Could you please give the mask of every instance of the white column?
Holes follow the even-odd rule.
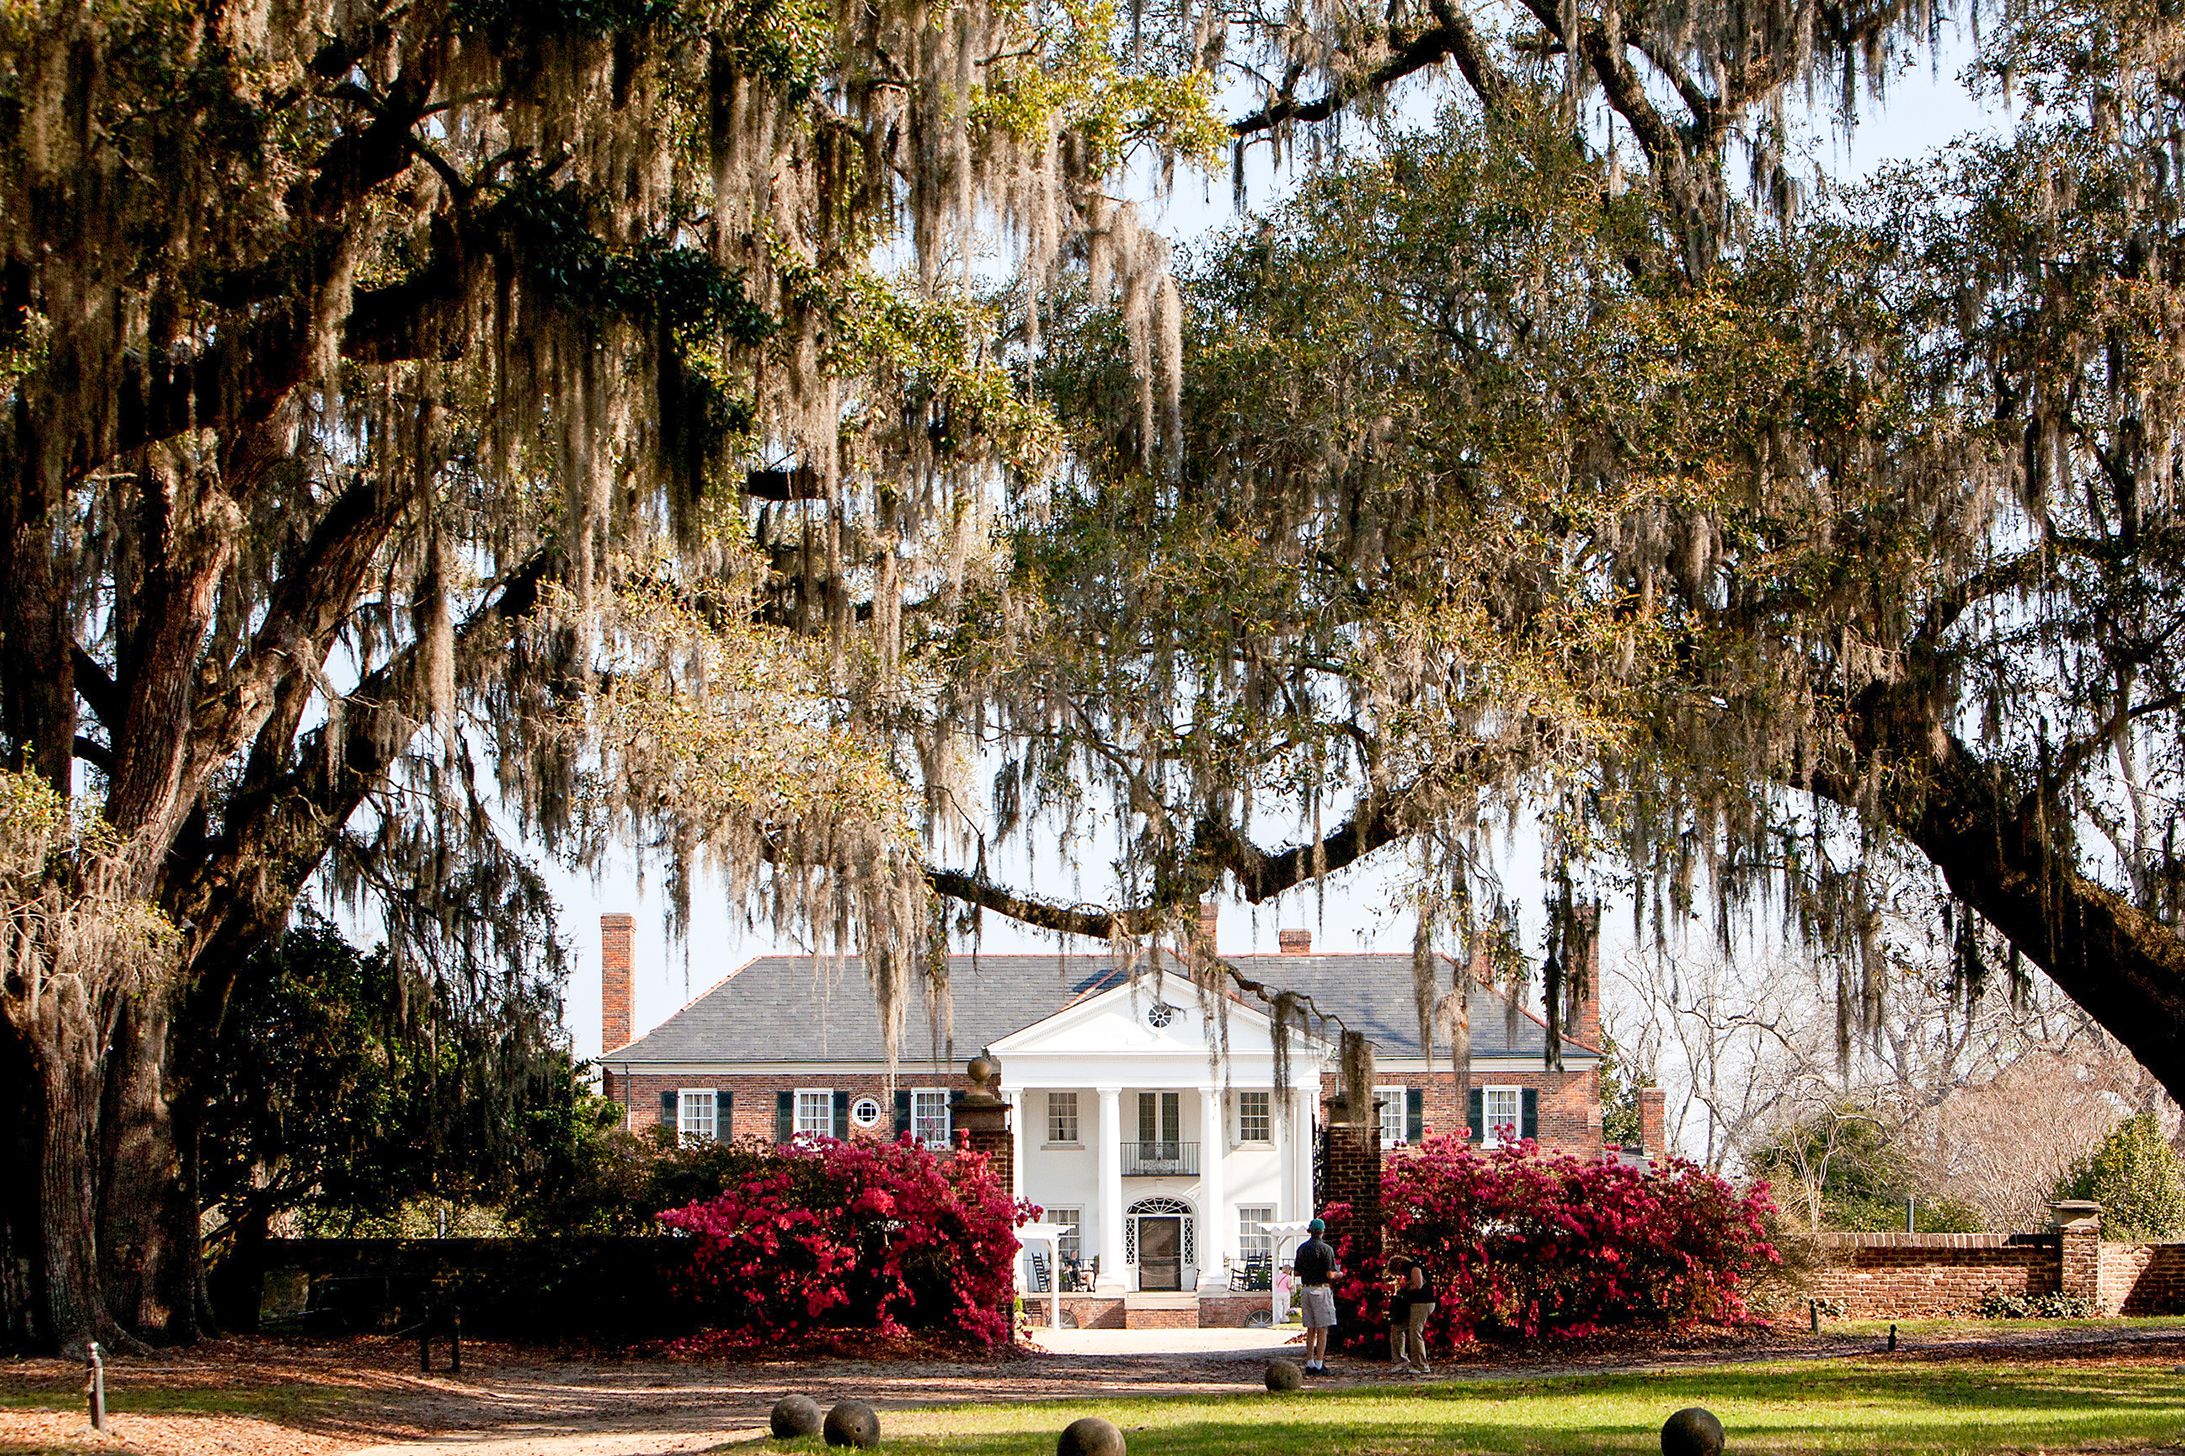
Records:
[[[1098,1288],[1115,1292],[1128,1288],[1124,1260],[1124,1209],[1122,1183],[1122,1140],[1121,1089],[1117,1087],[1098,1087],[1099,1253],[1101,1264]]]
[[[1201,1161],[1201,1203],[1197,1240],[1197,1265],[1202,1289],[1211,1284],[1217,1291],[1227,1288],[1226,1259],[1233,1251],[1235,1221],[1226,1206],[1224,1162],[1227,1150],[1223,1088],[1203,1085],[1199,1090]]]

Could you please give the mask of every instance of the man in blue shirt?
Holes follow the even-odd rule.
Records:
[[[1306,1334],[1306,1362],[1303,1368],[1306,1374],[1323,1374],[1327,1373],[1326,1354],[1330,1333],[1337,1322],[1331,1279],[1339,1272],[1333,1248],[1323,1238],[1326,1223],[1318,1217],[1308,1223],[1309,1238],[1296,1252],[1292,1269],[1301,1287],[1302,1318]]]

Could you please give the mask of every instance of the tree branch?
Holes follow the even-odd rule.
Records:
[[[1260,110],[1230,124],[1231,135],[1240,139],[1284,125],[1326,120],[1358,97],[1377,92],[1407,77],[1453,58],[1470,86],[1489,110],[1499,110],[1509,102],[1515,87],[1496,64],[1469,18],[1446,0],[1435,0],[1431,7],[1436,23],[1411,35],[1391,32],[1387,57],[1369,69],[1338,76],[1325,94],[1311,101],[1298,101],[1286,88]]]

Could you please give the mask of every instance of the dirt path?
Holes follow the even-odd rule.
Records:
[[[535,1349],[468,1343],[462,1377],[416,1372],[414,1348],[379,1339],[310,1345],[228,1340],[177,1356],[114,1365],[110,1439],[92,1438],[74,1401],[81,1375],[58,1361],[0,1361],[0,1384],[13,1408],[0,1408],[0,1453],[16,1450],[135,1452],[156,1456],[636,1456],[699,1451],[762,1433],[772,1401],[794,1389],[827,1403],[855,1395],[884,1409],[909,1405],[1240,1392],[1261,1388],[1266,1348],[1198,1352],[1026,1354],[992,1361],[777,1360],[724,1364],[657,1360],[556,1358]],[[1881,1348],[1874,1338],[1770,1334],[1732,1344],[1629,1347],[1543,1362],[1533,1352],[1499,1351],[1448,1364],[1441,1373],[1467,1379],[1642,1371],[1690,1364],[1863,1355]],[[2063,1331],[1909,1339],[1895,1359],[2185,1359],[2185,1328],[2140,1328],[2097,1332]],[[1386,1381],[1378,1365],[1341,1362],[1336,1384]],[[42,1392],[53,1410],[22,1410],[26,1392]],[[180,1404],[226,1409],[219,1415],[167,1413]]]

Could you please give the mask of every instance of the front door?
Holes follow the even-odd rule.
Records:
[[[1180,1216],[1142,1216],[1138,1222],[1139,1289],[1149,1291],[1179,1291],[1182,1287],[1181,1220]]]

